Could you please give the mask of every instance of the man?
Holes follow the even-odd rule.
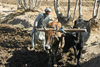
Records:
[[[45,51],[45,32],[40,31],[36,31],[37,28],[43,28],[47,26],[47,25],[51,20],[49,14],[50,16],[51,10],[50,8],[46,8],[45,11],[45,13],[40,13],[36,18],[34,22],[33,29],[31,33],[32,37],[32,48],[34,51],[34,45],[37,43],[38,39],[41,43],[41,45]]]

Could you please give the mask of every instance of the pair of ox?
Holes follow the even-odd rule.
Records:
[[[63,38],[62,36],[64,36],[64,40],[65,44],[64,42],[64,47],[62,48],[63,50],[63,52],[68,52],[69,49],[72,48],[74,49],[75,60],[76,62],[76,66],[79,67],[79,62],[80,64],[79,60],[81,56],[82,50],[84,45],[88,39],[90,35],[90,26],[89,22],[82,19],[79,19],[75,21],[73,28],[87,29],[86,30],[88,31],[86,32],[64,32],[64,35],[60,32],[52,31],[53,30],[49,31],[46,31],[46,44],[49,45],[50,45],[49,54],[49,64],[51,65],[52,64],[56,64],[56,59],[57,55],[60,42],[61,42],[62,45],[62,39],[63,41],[62,37]],[[49,24],[48,25],[49,28],[54,28],[58,27],[59,30],[61,27],[61,23],[59,22],[53,22]],[[52,54],[54,58],[53,59],[52,61]]]

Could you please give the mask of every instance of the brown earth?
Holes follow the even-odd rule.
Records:
[[[10,25],[6,24],[0,24],[0,67],[39,67],[43,66],[44,67],[48,67],[48,53],[44,52],[46,51],[41,51],[38,47],[37,50],[39,51],[32,51],[29,49],[27,49],[31,47],[31,38],[29,33],[28,30],[24,30],[20,28]],[[86,51],[81,58],[81,66],[84,67],[99,67],[100,61],[100,54],[99,56],[100,52],[99,53],[100,49],[100,43],[98,44],[93,44],[94,46],[89,45],[91,46],[89,46],[85,49],[84,50]],[[67,52],[69,53],[62,53],[62,55],[60,55],[57,57],[58,67],[64,67],[62,66],[70,67],[74,67],[74,56],[72,51]],[[93,52],[91,50],[92,48]]]
[[[21,28],[16,28],[10,25],[0,24],[0,67],[9,67],[7,66],[12,67],[24,67],[22,66],[29,67],[33,67],[31,66],[36,67],[36,66],[40,67],[42,65],[43,67],[45,67],[43,66],[48,67],[43,64],[43,63],[47,64],[48,56],[48,54],[46,52],[42,51],[38,52],[34,51],[30,51],[26,48],[30,47],[31,42],[31,38],[29,33],[25,30],[19,29]],[[46,58],[43,58],[44,57]]]

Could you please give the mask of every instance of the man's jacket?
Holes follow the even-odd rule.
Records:
[[[36,26],[38,28],[42,28],[43,26],[46,27],[47,25],[51,20],[50,16],[49,15],[47,16],[46,17],[45,13],[40,13],[36,18],[34,22],[34,26]]]

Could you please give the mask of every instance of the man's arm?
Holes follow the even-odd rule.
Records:
[[[33,27],[36,28],[37,28],[38,23],[39,19],[40,21],[41,15],[40,13],[36,18],[34,22],[34,23]]]

